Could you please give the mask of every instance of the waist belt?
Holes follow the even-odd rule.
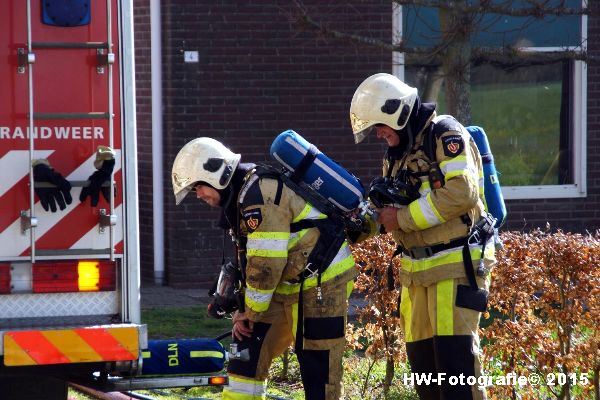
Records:
[[[414,259],[421,259],[425,258],[430,257],[442,251],[454,248],[461,247],[465,246],[469,240],[469,236],[451,240],[450,242],[430,246],[422,247],[417,247],[409,249],[402,249],[402,253],[407,256]]]

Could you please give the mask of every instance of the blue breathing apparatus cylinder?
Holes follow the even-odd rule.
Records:
[[[496,169],[487,136],[482,128],[478,126],[467,126],[467,130],[473,138],[478,148],[482,158],[484,177],[484,191],[486,206],[489,213],[496,219],[495,228],[499,228],[505,221],[507,213]]]
[[[270,153],[283,167],[292,172],[291,180],[300,180],[310,187],[340,210],[347,212],[356,209],[365,198],[364,188],[358,179],[340,165],[321,152],[313,145],[307,141],[299,134],[292,130],[286,130],[278,135],[273,142],[270,149]]]

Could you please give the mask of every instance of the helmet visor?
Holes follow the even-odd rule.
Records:
[[[194,186],[195,185],[190,185],[188,186],[183,188],[179,191],[176,194],[175,192],[176,205],[179,205],[184,199]]]
[[[358,132],[354,133],[355,144],[357,144],[361,142],[370,134],[375,131],[375,125],[372,125]]]
[[[365,120],[360,118],[356,113],[352,112],[351,111],[350,116],[351,127],[355,138],[355,143],[359,143],[363,141],[366,136],[372,131],[373,122],[369,120]]]

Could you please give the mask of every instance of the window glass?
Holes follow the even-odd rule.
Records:
[[[517,45],[521,47],[553,47],[576,46],[581,45],[581,27],[579,15],[561,16],[548,15],[539,19],[532,16],[522,17],[514,17],[491,13],[476,17],[473,21],[474,34],[472,44],[482,46],[512,46]],[[440,36],[438,9],[432,8],[408,5],[403,7],[403,37],[409,46],[433,46]],[[509,8],[517,9],[531,8],[531,3],[523,0],[513,1]],[[565,0],[564,8],[581,9],[581,0]],[[564,0],[547,0],[544,5],[547,9],[558,7]],[[492,2],[498,4],[507,3],[502,0],[496,0]]]
[[[497,169],[501,172],[501,184],[508,186],[539,185],[552,185],[573,183],[569,165],[570,154],[568,136],[568,126],[569,114],[568,89],[569,75],[563,72],[569,69],[560,64],[522,68],[510,73],[489,66],[474,68],[472,73],[471,99],[473,124],[480,125],[485,129],[493,146]]]
[[[521,188],[525,196],[542,196],[580,195],[586,192],[582,172],[585,129],[577,119],[583,117],[581,103],[585,96],[584,82],[585,66],[574,61],[564,61],[551,64],[530,66],[509,70],[489,65],[471,66],[471,92],[470,97],[472,124],[482,126],[488,135],[502,186],[513,189],[511,198],[516,198],[514,189]],[[477,20],[472,45],[496,46],[517,45],[535,51],[555,50],[564,46],[581,46],[582,38],[582,16],[549,16],[540,20],[528,17],[519,18],[488,14]],[[405,5],[402,9],[403,40],[410,46],[433,46],[440,40],[438,10]],[[404,80],[418,88],[423,99],[438,102],[438,114],[446,113],[443,85],[432,85],[430,77],[436,72],[428,67],[411,67],[410,53],[405,53]],[[581,0],[566,0],[564,7],[581,9]],[[545,5],[549,8],[558,6],[561,0],[548,0]],[[528,7],[527,1],[515,1],[512,8]],[[574,187],[577,191],[565,192],[565,187]],[[531,193],[532,188],[544,189]]]
[[[502,185],[509,186],[538,185],[552,185],[573,183],[570,165],[571,154],[569,137],[569,70],[568,65],[558,64],[528,67],[509,72],[490,66],[474,67],[471,72],[471,106],[472,124],[483,127],[489,139]],[[407,82],[418,87],[420,94],[425,92],[421,71],[407,67],[405,71]],[[437,97],[438,114],[446,113],[444,98],[444,91],[442,86]]]

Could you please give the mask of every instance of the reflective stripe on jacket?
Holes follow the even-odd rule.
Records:
[[[245,298],[246,312],[251,320],[256,320],[259,314],[266,311],[273,299],[286,302],[297,302],[300,287],[298,277],[304,270],[309,256],[319,237],[319,231],[315,226],[290,233],[290,224],[306,220],[322,220],[328,218],[278,180],[268,177],[258,178],[251,172],[246,178],[245,183],[240,193],[239,199],[241,220],[240,225],[241,234],[247,236],[246,253],[246,283]],[[353,279],[357,274],[353,257],[348,248],[348,243],[344,242],[334,259],[323,273],[320,281],[324,291],[330,286],[346,282]],[[303,289],[307,290],[317,285],[317,276],[312,276],[305,279]]]
[[[392,233],[397,243],[407,249],[443,244],[468,235],[470,228],[465,221],[477,222],[484,211],[483,172],[481,157],[475,144],[470,135],[462,125],[450,116],[438,116],[434,113],[421,132],[416,135],[415,142],[412,149],[406,152],[402,158],[395,160],[391,166],[384,160],[383,173],[385,177],[391,167],[393,177],[399,174],[401,168],[407,168],[414,184],[419,185],[420,198],[397,211],[398,229]],[[413,259],[405,255],[402,256],[402,280],[407,286],[411,281],[420,284],[428,284],[439,280],[465,276],[462,260],[462,247],[446,250],[425,259]],[[433,121],[444,129],[436,135],[435,160],[429,160],[424,150],[426,135]],[[433,162],[437,162],[444,177],[445,184],[439,188],[432,188],[429,181],[429,171]],[[495,262],[494,245],[488,242],[484,256],[485,264],[491,266]],[[481,245],[471,247],[473,263],[476,267],[481,256]]]

